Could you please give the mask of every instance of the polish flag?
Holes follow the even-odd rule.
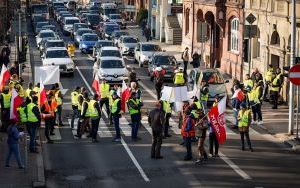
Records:
[[[9,71],[5,65],[3,63],[0,76],[0,90],[2,91],[4,87],[5,86],[7,81],[9,80],[11,75]]]
[[[226,122],[225,118],[226,104],[226,97],[224,97],[217,103],[219,104],[215,106],[211,108],[212,109],[208,112],[208,116],[212,127],[215,133],[219,143],[222,144],[226,141],[226,126],[225,122]]]
[[[44,85],[41,79],[40,80],[40,92],[39,96],[40,94],[39,102],[40,106],[44,104],[47,100],[46,89],[45,91]]]
[[[92,86],[98,95],[100,96],[100,83],[98,75],[96,75],[93,81]]]
[[[234,93],[232,97],[233,98],[237,98],[239,101],[243,101],[245,99],[245,95],[241,89],[237,89]]]
[[[126,110],[126,103],[130,96],[130,92],[129,89],[124,80],[123,79],[121,94],[121,109],[124,113]]]
[[[23,101],[22,97],[20,97],[15,89],[13,87],[12,92],[11,103],[10,114],[10,118],[11,120],[15,120],[17,121],[19,120],[19,116],[17,112],[17,108],[21,106],[20,105],[24,102]]]

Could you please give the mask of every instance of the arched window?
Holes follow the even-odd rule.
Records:
[[[279,35],[277,31],[275,31],[272,33],[271,40],[271,45],[276,45],[280,46],[280,39]]]
[[[187,8],[185,14],[185,34],[186,36],[189,32],[189,18],[190,10],[191,9]]]
[[[233,51],[237,51],[239,50],[238,46],[239,42],[239,20],[237,18],[233,18],[235,19],[232,19],[230,27],[230,50]]]

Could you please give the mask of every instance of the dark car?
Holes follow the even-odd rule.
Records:
[[[64,47],[66,46],[63,40],[59,39],[51,38],[53,39],[49,38],[51,39],[47,39],[44,43],[40,44],[43,46],[39,49],[41,50],[40,53],[42,56],[44,53],[47,49],[47,48],[56,47]]]
[[[91,29],[96,29],[96,28],[101,20],[100,19],[100,15],[98,14],[87,14],[86,17],[86,22]]]
[[[96,57],[100,51],[102,47],[105,47],[114,46],[114,45],[113,41],[109,40],[98,40],[93,48],[93,57]]]
[[[32,24],[35,31],[36,25],[39,21],[40,22],[46,22],[47,21],[45,17],[40,15],[37,15],[33,17],[33,21]]]
[[[169,54],[165,52],[156,52],[152,57],[149,63],[149,65],[147,71],[151,81],[153,81],[154,76],[153,73],[156,67],[161,67],[164,71],[165,69],[166,73],[163,77],[167,80],[169,80],[173,79],[174,75],[174,72],[179,64],[177,62],[174,56]]]

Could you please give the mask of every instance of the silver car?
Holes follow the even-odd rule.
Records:
[[[143,67],[145,65],[147,66],[154,53],[157,52],[162,51],[162,50],[159,45],[155,44],[148,43],[144,43],[140,42],[141,43],[138,43],[136,48],[135,49],[134,54],[135,58],[135,62],[139,64],[139,67]]]
[[[123,55],[127,55],[134,56],[134,50],[136,47],[139,41],[136,37],[128,36],[121,36],[120,39],[119,48],[120,46],[121,54]]]

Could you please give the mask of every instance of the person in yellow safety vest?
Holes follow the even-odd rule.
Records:
[[[98,130],[99,128],[99,124],[101,116],[101,112],[99,102],[99,98],[98,94],[94,94],[93,98],[88,104],[87,114],[90,116],[91,120],[91,124],[92,128],[91,129],[91,133],[92,141],[93,143],[98,142],[97,137]]]
[[[32,100],[28,97],[26,97],[24,102],[17,108],[18,120],[21,125],[26,127],[26,129],[30,137],[30,133],[28,124],[27,120],[28,122],[27,111],[27,106],[31,101]]]
[[[67,47],[68,53],[71,58],[75,56],[75,47],[74,43],[70,42],[68,44],[68,49]]]
[[[121,116],[121,101],[119,97],[115,92],[113,95],[113,102],[111,112],[114,125],[116,133],[116,135],[113,141],[116,142],[120,142],[121,140],[120,128],[119,123],[119,119]]]
[[[281,85],[280,77],[275,77],[271,84],[270,91],[270,97],[272,101],[273,104],[272,109],[277,109],[279,94],[280,89]]]
[[[172,111],[172,106],[169,101],[161,101],[161,103],[162,109],[165,114],[164,132],[163,138],[171,137],[172,135],[169,134],[169,130],[170,124],[169,126],[169,121],[171,117]]]
[[[80,87],[77,86],[74,90],[74,91],[71,92],[71,96],[72,110],[73,111],[72,115],[71,124],[71,128],[74,129],[74,124],[75,118],[79,118],[79,116],[80,116],[78,107],[79,105],[78,96],[79,98]]]
[[[27,105],[27,121],[30,132],[29,134],[30,136],[30,142],[29,146],[30,152],[36,153],[38,152],[35,145],[36,141],[36,136],[37,128],[40,127],[41,123],[41,114],[38,105],[38,98],[37,96],[33,96],[32,98],[32,102]]]
[[[254,86],[254,83],[252,79],[251,79],[249,74],[246,74],[246,78],[244,82],[244,88],[246,89],[247,88],[251,88],[251,90]]]
[[[184,85],[186,81],[185,76],[183,70],[183,68],[181,67],[179,67],[178,70],[175,71],[174,80],[174,84],[177,86],[182,86]]]
[[[25,97],[29,97],[31,100],[30,92],[33,91],[33,84],[31,81],[28,85],[28,87],[25,91]]]
[[[79,127],[80,130],[78,135],[76,136],[79,138],[81,138],[84,133],[84,132],[88,130],[89,134],[91,129],[90,130],[89,124],[91,112],[91,108],[89,108],[89,104],[91,100],[90,101],[89,95],[86,91],[83,95],[83,99],[84,99],[82,103],[81,118],[82,119]],[[89,137],[92,135],[90,134],[87,136]]]
[[[82,109],[82,105],[84,101],[84,97],[83,97],[86,92],[87,92],[86,88],[82,87],[80,88],[80,92],[78,96],[78,110],[79,118],[77,122],[77,134],[74,136],[82,138],[81,137],[81,131],[80,133],[81,129],[82,118],[81,115]]]
[[[110,124],[111,122],[111,117],[109,103],[110,90],[110,86],[105,79],[102,79],[100,86],[100,109],[102,110],[103,105],[105,105],[106,109],[107,115],[110,116]]]
[[[117,94],[120,98],[120,94],[121,92],[119,87],[116,83],[110,91],[109,101],[109,105],[111,106],[113,101],[112,98],[112,96],[114,93],[118,93]]]
[[[10,118],[10,112],[11,98],[11,94],[8,86],[5,86],[1,94],[0,95],[1,113],[1,121],[2,123],[1,132],[6,132],[6,130],[7,130]]]
[[[241,110],[239,111],[238,118],[238,126],[241,138],[242,145],[242,149],[244,151],[245,149],[244,138],[246,135],[246,138],[250,151],[253,152],[253,148],[252,148],[250,139],[249,134],[249,127],[251,123],[251,110],[247,109],[247,107],[245,103],[241,103]]]
[[[256,124],[256,123],[260,125],[263,124],[262,117],[261,107],[262,103],[263,89],[263,81],[258,81],[260,82],[256,83],[254,88],[251,93],[252,96],[251,97],[253,100],[252,104],[250,103],[251,107],[252,105],[253,120],[252,124]],[[256,121],[257,120],[259,121]]]
[[[14,88],[16,84],[18,84],[19,83],[18,76],[17,74],[13,74],[11,77],[8,85],[9,85],[10,90],[12,90],[12,88]]]
[[[62,121],[62,112],[63,100],[63,96],[59,87],[59,85],[60,84],[56,83],[55,84],[54,88],[55,86],[54,94],[56,102],[57,102],[56,115],[58,119],[58,125],[60,126],[64,126],[63,122]]]
[[[127,103],[128,109],[131,117],[132,123],[131,139],[134,141],[137,141],[141,139],[137,136],[138,134],[138,129],[140,125],[141,117],[141,111],[142,103],[137,98],[137,93],[132,91],[131,96]]]
[[[40,83],[37,83],[33,89],[33,91],[35,91],[37,93],[41,92],[40,91]]]
[[[280,81],[280,85],[279,94],[280,92],[284,82],[284,75],[279,67],[278,69],[277,67],[276,72],[276,79],[277,77]]]
[[[269,63],[268,69],[264,76],[265,77],[264,84],[263,100],[265,101],[270,98],[270,86],[272,82],[276,75],[272,65],[270,64]]]
[[[200,93],[200,100],[205,114],[206,112],[207,114],[207,111],[208,107],[207,109],[207,104],[209,97],[209,85],[208,83],[204,83],[206,84],[201,88]]]
[[[22,99],[23,97],[24,99],[25,95],[23,88],[20,84],[16,84],[15,87],[15,89],[18,94]]]

